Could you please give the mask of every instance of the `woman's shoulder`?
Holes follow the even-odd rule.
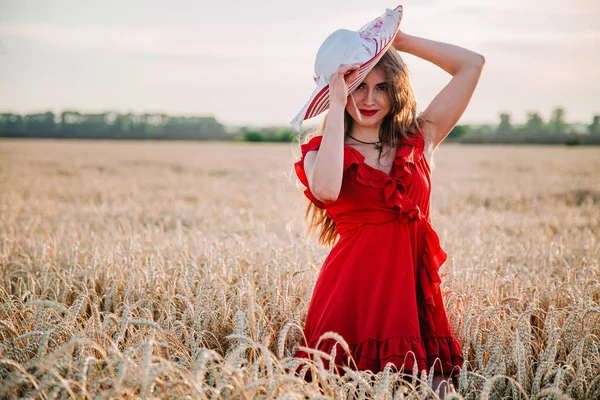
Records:
[[[343,164],[344,162],[343,169],[346,170],[355,164],[360,164],[364,162],[364,156],[359,152],[355,149],[350,146],[344,145],[343,149],[344,159]],[[306,142],[301,145],[301,161],[303,162],[309,152],[319,150],[322,142],[323,136],[319,135],[311,138]]]
[[[320,147],[322,140],[322,135],[318,135],[320,136],[315,136],[311,138],[306,142],[302,144],[301,145],[301,149],[302,155],[306,155],[307,152],[318,150]]]

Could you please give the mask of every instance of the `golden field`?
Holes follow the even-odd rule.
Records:
[[[435,398],[426,384],[427,373],[408,384],[401,373],[348,373],[342,378],[316,364],[309,365],[317,379],[311,383],[285,372],[296,365],[290,355],[300,340],[303,321],[318,270],[329,250],[306,238],[303,218],[306,202],[291,165],[299,156],[298,144],[1,140],[0,149],[0,398],[192,398],[196,399],[311,398]],[[442,269],[446,308],[455,335],[462,345],[467,362],[459,378],[458,392],[445,397],[472,399],[600,398],[600,149],[533,146],[474,146],[442,144],[434,159],[432,206],[432,222],[449,257]]]

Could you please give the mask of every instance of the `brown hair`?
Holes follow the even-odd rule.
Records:
[[[417,116],[416,100],[406,65],[396,50],[391,47],[382,57],[375,67],[382,70],[388,85],[386,85],[391,102],[390,112],[382,122],[379,135],[381,142],[395,148],[404,140],[421,134],[422,115]],[[324,245],[333,246],[339,236],[335,227],[335,223],[328,215],[325,209],[317,208],[309,199],[304,219],[308,222],[308,234],[311,235],[319,228],[318,242]],[[306,136],[304,143],[316,136],[322,135],[327,118],[327,115],[322,124]],[[345,134],[351,131],[354,120],[346,111],[344,115],[344,128]]]

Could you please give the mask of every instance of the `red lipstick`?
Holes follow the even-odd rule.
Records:
[[[360,113],[365,116],[372,116],[376,114],[378,110],[371,110],[359,109]]]

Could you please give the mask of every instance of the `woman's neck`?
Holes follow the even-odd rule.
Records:
[[[352,137],[361,141],[366,142],[379,142],[379,126],[373,127],[364,127],[354,125],[349,133]],[[349,139],[352,141],[352,138]]]

